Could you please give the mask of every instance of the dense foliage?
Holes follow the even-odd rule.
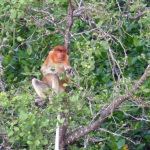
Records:
[[[68,133],[88,124],[97,119],[94,117],[109,105],[114,99],[122,95],[127,91],[131,89],[131,86],[137,82],[150,62],[150,15],[149,11],[150,3],[148,0],[139,0],[129,1],[116,0],[110,1],[106,0],[102,1],[96,0],[73,1],[74,9],[77,10],[84,6],[91,7],[84,10],[80,17],[74,17],[74,22],[71,31],[71,48],[69,54],[73,72],[71,76],[71,81],[68,93],[64,92],[54,97],[52,102],[47,100],[46,106],[40,107],[36,107],[33,103],[37,96],[31,84],[32,77],[41,78],[40,68],[50,50],[57,45],[64,45],[64,37],[60,31],[65,32],[65,23],[67,14],[68,0],[54,0],[0,0],[0,42],[3,47],[0,51],[1,55],[3,68],[2,77],[3,83],[5,90],[0,92],[0,113],[1,119],[0,124],[1,126],[0,131],[8,133],[9,141],[9,145],[17,149],[29,149],[33,150],[50,149],[54,149],[54,142],[57,118],[58,114],[63,112],[69,114],[68,120],[69,124],[68,129]],[[150,105],[149,101],[150,97],[150,79],[149,77],[132,98],[120,105],[114,113],[95,131],[81,138],[74,144],[68,146],[68,149],[81,149],[120,150],[128,146],[129,149],[146,150],[150,147]],[[67,108],[62,102],[63,98],[67,99]],[[59,123],[63,125],[64,119],[62,118]],[[75,12],[74,16],[78,15]],[[0,144],[2,140],[0,137]]]

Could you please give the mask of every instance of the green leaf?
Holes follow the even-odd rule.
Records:
[[[78,101],[79,97],[78,95],[74,95],[71,97],[71,101],[75,101],[74,102]]]
[[[135,129],[141,128],[140,127],[140,123],[138,121],[135,125]]]
[[[26,66],[25,65],[24,70],[26,73],[31,71],[29,69],[27,66]]]
[[[12,56],[11,55],[7,55],[7,56],[2,58],[2,64],[3,66],[7,66],[11,61],[12,60]]]
[[[101,41],[100,44],[105,50],[108,50],[109,48],[109,44],[105,41]]]
[[[26,120],[28,116],[25,112],[21,111],[19,117],[21,120]]]
[[[137,150],[143,150],[145,146],[145,144],[140,144],[142,145],[138,146]]]
[[[40,144],[40,141],[38,140],[37,140],[33,143],[37,146],[41,145]]]
[[[18,38],[17,36],[17,41],[21,42],[21,41],[25,40],[19,36]]]
[[[139,45],[139,39],[136,37],[134,37],[133,42],[136,47],[140,46]]]
[[[84,72],[85,75],[89,73],[90,70],[87,68],[86,69],[85,67]]]
[[[103,21],[99,21],[97,25],[95,26],[100,27],[101,27],[101,26],[103,23]]]
[[[110,134],[110,138],[114,143],[116,140],[115,136]]]
[[[28,140],[33,141],[35,138],[31,135],[29,135],[28,138]]]
[[[26,134],[23,132],[22,132],[18,134],[20,135],[18,136],[22,137]]]
[[[25,4],[25,0],[19,0],[19,3],[24,4]]]
[[[47,120],[43,121],[41,124],[42,127],[46,127],[49,123],[49,122],[48,118]]]
[[[70,111],[66,109],[62,111],[65,113],[68,113]]]
[[[32,72],[33,75],[37,77],[38,77],[42,74],[39,72],[34,72],[36,71]]]
[[[65,118],[63,118],[59,120],[59,123],[62,124],[64,123]]]
[[[14,133],[12,130],[8,133],[8,137],[12,136]]]
[[[47,145],[48,144],[48,140],[46,138],[41,141],[41,142],[43,145]]]
[[[87,65],[86,61],[82,61],[81,64],[84,68],[86,64]]]
[[[19,131],[19,128],[18,127],[14,127],[14,131]]]
[[[65,83],[64,82],[63,86],[66,87],[69,85]]]
[[[117,142],[118,148],[119,149],[123,148],[123,147],[125,144],[125,139],[122,139]]]
[[[22,17],[24,17],[24,12],[23,11],[19,11],[18,14],[17,18],[20,19]]]
[[[35,51],[38,51],[39,47],[38,43],[34,43],[34,45],[33,46]]]
[[[37,137],[39,140],[43,139],[43,135],[40,131],[40,133],[38,133]]]
[[[27,76],[31,76],[33,74],[29,72],[25,72],[20,74]]]
[[[29,145],[33,144],[33,142],[31,141],[27,141],[28,146]]]
[[[53,0],[46,0],[46,3],[53,3]]]
[[[32,46],[28,46],[27,51],[27,52],[30,56],[32,53]]]
[[[112,143],[110,143],[108,144],[111,149],[114,150],[118,150],[118,147],[116,143],[114,142]]]
[[[132,12],[135,11],[137,6],[135,5],[131,5],[130,8],[131,13]]]
[[[9,140],[10,143],[15,143],[13,142],[17,139],[15,137],[11,137]]]
[[[17,11],[15,9],[11,9],[10,12],[10,17],[11,19],[15,19],[16,17]]]

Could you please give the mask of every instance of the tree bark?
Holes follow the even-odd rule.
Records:
[[[69,51],[70,49],[70,41],[71,33],[70,35],[72,24],[73,26],[73,9],[74,11],[73,5],[71,0],[69,0],[69,3],[67,15],[66,25],[65,36],[65,46]],[[68,126],[68,114],[62,113],[61,116],[61,118],[65,118],[65,120],[63,124],[60,128],[59,135],[59,143],[60,147],[58,148],[63,149],[64,149],[64,146],[66,145],[63,145],[65,137],[66,137],[66,134]],[[67,100],[64,100],[63,102],[65,107],[67,108]]]
[[[71,0],[69,0],[69,3],[67,15],[66,27],[65,34],[65,45],[68,50],[70,50],[70,41],[71,33],[70,35],[72,24],[73,26],[73,12],[74,8]]]
[[[0,54],[0,92],[3,91],[4,91],[4,86],[3,85],[1,75],[2,77],[2,56]]]

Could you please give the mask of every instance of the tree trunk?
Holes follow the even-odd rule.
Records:
[[[65,120],[62,126],[57,128],[56,131],[55,146],[55,150],[63,150],[65,145],[64,146],[64,141],[65,139],[68,126],[68,115],[64,113],[63,112],[60,116],[61,118],[65,118]],[[73,5],[71,0],[69,0],[69,3],[67,15],[66,25],[65,36],[65,46],[69,51],[70,49],[70,41],[71,33],[70,35],[72,24],[73,26]],[[63,102],[65,107],[67,108],[67,100],[64,100]],[[59,134],[59,138],[58,136]]]

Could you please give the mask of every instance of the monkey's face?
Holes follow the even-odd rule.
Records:
[[[55,50],[57,51],[53,51],[55,52],[54,57],[55,57],[55,61],[57,61],[57,63],[61,63],[65,60],[66,52],[59,50]]]
[[[63,60],[64,62],[67,55],[67,49],[63,46],[56,46],[53,51],[53,60],[57,63],[63,63]]]

